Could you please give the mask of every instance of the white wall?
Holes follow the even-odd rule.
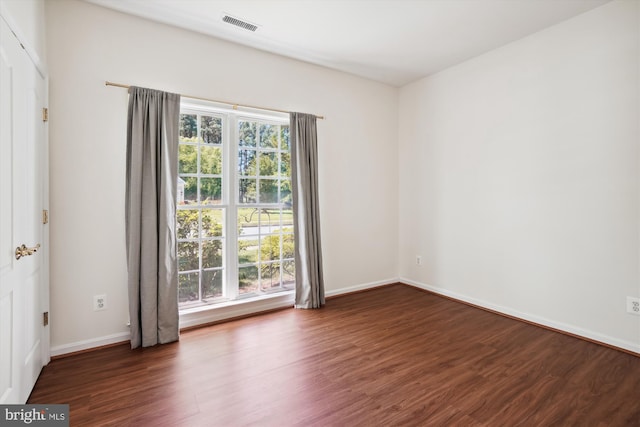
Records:
[[[28,47],[28,52],[38,67],[44,72],[46,62],[46,51],[45,46],[46,42],[45,19],[45,11],[44,0],[0,0],[0,13],[12,22],[8,22],[23,44]]]
[[[53,355],[121,339],[126,332],[127,305],[124,233],[124,191],[127,97],[127,90],[104,86],[106,80],[211,98],[324,115],[326,120],[319,121],[321,214],[325,275],[327,294],[369,284],[394,280],[397,276],[396,254],[397,248],[397,89],[385,85],[122,14],[82,2],[61,0],[46,2],[50,75],[51,211],[51,336]],[[92,312],[92,296],[107,293],[108,310]]]
[[[638,1],[616,1],[402,88],[399,103],[399,276],[407,282],[520,317],[640,352],[640,317],[625,313],[625,297],[640,295],[640,179],[639,174],[640,38]],[[415,255],[423,255],[424,265],[416,266]]]

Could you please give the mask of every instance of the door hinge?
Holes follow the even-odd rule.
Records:
[[[42,118],[43,122],[48,122],[48,108],[43,108],[42,111]]]
[[[49,324],[49,312],[44,312],[43,315],[43,324],[44,326],[48,326]]]
[[[49,216],[48,209],[47,211],[46,209],[42,211],[42,223],[44,224],[48,224],[49,220]]]

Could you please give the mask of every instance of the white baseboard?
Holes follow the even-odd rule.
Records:
[[[123,332],[76,342],[57,346],[51,347],[51,357],[54,357],[76,352],[113,344],[126,342],[130,340],[130,333],[128,332]]]
[[[441,288],[425,284],[401,277],[372,282],[326,291],[326,296],[331,297],[397,283],[402,283],[490,310],[537,324],[640,354],[640,344],[629,342],[571,325],[562,323],[497,305]],[[281,295],[275,295],[269,298],[242,303],[233,303],[213,309],[203,309],[181,314],[180,319],[180,328],[186,328],[252,314],[258,312],[288,307],[293,307],[294,297],[292,293]],[[107,345],[125,342],[129,341],[130,335],[128,331],[57,346],[51,347],[51,356],[54,357]]]
[[[397,283],[401,280],[397,278],[391,278],[380,281],[366,283],[347,287],[332,290],[328,291],[325,291],[325,297],[331,297],[340,295],[383,286]]]
[[[186,328],[238,317],[244,316],[259,312],[288,307],[293,307],[294,301],[293,293],[275,294],[262,299],[219,304],[214,307],[210,306],[200,307],[180,314],[180,328]],[[95,338],[57,346],[51,348],[51,356],[54,357],[117,343],[126,342],[130,340],[130,332],[124,332]]]
[[[588,330],[572,325],[558,322],[534,315],[517,311],[510,308],[501,306],[434,286],[425,284],[401,277],[398,280],[403,283],[457,300],[471,304],[533,323],[544,326],[605,344],[620,348],[628,351],[640,354],[640,343],[635,343],[619,339]]]
[[[202,309],[197,309],[192,312],[182,313],[180,316],[180,328],[186,328],[224,320],[239,317],[270,310],[289,307],[293,307],[294,303],[294,293],[290,293],[282,295],[278,294],[268,297],[249,302],[243,301],[234,301],[222,306],[218,305],[213,310],[209,307]],[[399,282],[397,278],[385,280],[361,284],[343,288],[326,291],[325,296],[330,297]]]
[[[186,328],[248,315],[260,312],[289,307],[294,307],[294,296],[292,292],[285,294],[274,294],[268,297],[251,301],[235,301],[214,307],[204,307],[185,312],[180,315],[180,328]],[[90,339],[57,346],[51,348],[51,356],[54,357],[117,343],[127,342],[130,338],[129,331]],[[373,282],[327,291],[326,296],[330,297],[399,282],[397,278]]]

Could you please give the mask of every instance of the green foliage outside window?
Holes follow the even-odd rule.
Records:
[[[294,259],[294,238],[293,234],[283,234],[282,237],[282,258],[281,258],[280,247],[280,235],[271,235],[264,237],[260,248],[261,262],[277,261],[276,262],[264,264],[261,265],[261,273],[263,277],[273,277],[274,273],[275,272],[279,271],[281,263],[278,260],[283,259]],[[293,274],[293,263],[285,263],[283,265],[283,274],[288,273]],[[283,233],[292,233],[293,229],[283,229]]]
[[[209,236],[211,240],[202,240],[202,269],[208,269],[222,266],[222,240],[214,238],[222,236],[223,229],[222,218],[218,210],[180,209],[177,214],[177,225],[179,272],[191,272],[179,275],[179,302],[198,301],[199,274],[203,274],[203,294],[213,296],[221,295],[221,270],[201,271],[200,266],[200,243],[196,240],[188,240],[184,241],[181,239],[197,239],[200,234],[200,212],[202,212],[201,227],[203,236]]]
[[[180,127],[179,131],[180,139],[179,154],[179,174],[193,174],[222,175],[222,124],[220,118],[211,116],[200,116],[200,136],[198,136],[197,115],[184,114],[180,115]],[[222,178],[200,178],[200,196],[201,204],[211,204],[220,202],[222,195]],[[192,204],[197,203],[198,180],[194,177],[184,177],[185,185],[185,204]],[[200,154],[200,164],[198,169],[198,154]]]

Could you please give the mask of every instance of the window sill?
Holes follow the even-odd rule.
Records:
[[[280,308],[293,307],[294,303],[294,291],[287,291],[272,294],[248,298],[189,308],[180,311],[180,328],[188,328],[209,323],[245,316],[261,312]]]

